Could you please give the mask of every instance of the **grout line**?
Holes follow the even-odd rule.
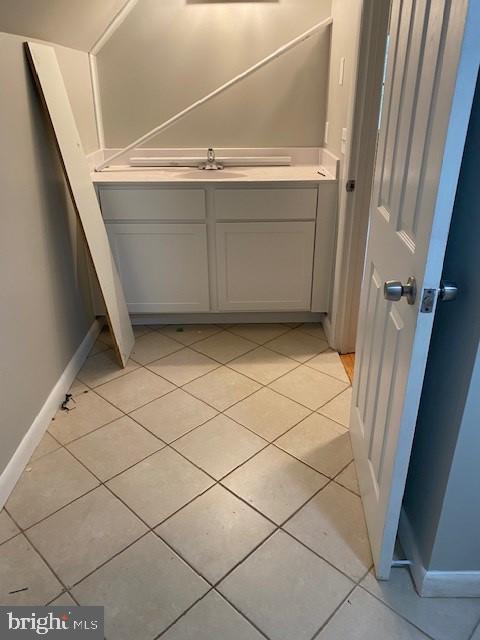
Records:
[[[211,593],[215,590],[211,586],[202,596],[197,599],[184,611],[176,618],[170,623],[158,634],[154,636],[153,640],[157,640],[162,636],[182,618],[186,616],[186,614]]]
[[[377,595],[371,592],[365,587],[361,583],[365,577],[365,575],[358,584],[358,588],[365,592],[387,608],[391,611],[396,615],[414,627],[431,640],[437,640],[414,622],[406,617],[404,614],[396,610],[387,602],[378,597]],[[394,570],[408,570],[408,567],[398,567]]]
[[[53,600],[59,597],[64,593],[70,589],[66,584],[60,577],[47,560],[28,536],[26,532],[23,530],[21,535],[27,540],[27,542],[34,550],[43,561],[61,585],[62,585],[63,589],[60,594],[57,595]]]
[[[131,512],[147,527],[147,532],[122,549],[122,550],[115,554],[88,574],[82,577],[75,585],[84,580],[90,575],[96,571],[105,564],[124,551],[130,546],[139,540],[150,532],[152,532],[156,535],[179,557],[198,575],[199,575],[205,580],[204,576],[201,576],[198,570],[191,566],[181,555],[162,538],[160,534],[153,530],[159,526],[159,525],[168,520],[185,508],[192,502],[211,489],[216,485],[220,486],[227,491],[237,499],[241,501],[260,515],[272,524],[274,528],[270,534],[265,538],[257,545],[243,558],[236,564],[219,580],[215,584],[216,587],[222,581],[251,555],[272,536],[278,531],[281,530],[283,531],[282,527],[301,509],[312,499],[334,480],[333,478],[327,478],[327,482],[317,491],[303,503],[282,523],[278,524],[273,521],[267,516],[257,509],[257,508],[250,504],[240,496],[236,494],[227,487],[222,484],[221,485],[221,481],[236,470],[245,464],[265,449],[270,446],[277,446],[272,442],[268,441],[268,440],[245,425],[242,424],[229,416],[225,416],[232,420],[240,426],[246,429],[255,435],[260,438],[265,442],[265,446],[260,449],[253,454],[248,458],[232,469],[227,473],[219,479],[215,478],[195,463],[190,460],[180,452],[178,451],[171,445],[181,438],[204,425],[207,422],[213,418],[207,420],[200,424],[194,427],[189,431],[168,443],[165,444],[164,441],[156,434],[152,432],[143,425],[136,420],[130,416],[124,411],[118,407],[117,408],[121,411],[122,415],[121,417],[127,416],[131,418],[137,424],[143,428],[148,433],[152,435],[158,439],[159,443],[166,445],[165,446],[153,452],[141,460],[137,461],[129,467],[128,467],[117,474],[103,481],[94,473],[89,469],[87,465],[77,458],[68,448],[70,444],[82,438],[86,437],[92,433],[114,422],[121,418],[116,418],[113,420],[98,427],[90,432],[72,440],[67,443],[63,444],[59,442],[59,446],[67,450],[92,476],[96,478],[99,483],[97,486],[82,495],[77,497],[59,509],[39,521],[40,522],[46,519],[80,498],[95,490],[100,486],[103,486]],[[148,524],[127,504],[112,490],[106,484],[106,483],[137,465],[142,461],[154,455],[160,451],[167,447],[171,449],[190,463],[213,480],[212,484],[206,489],[202,492],[193,497],[190,501],[183,505],[176,511],[165,518],[160,522],[152,527]],[[188,391],[179,386],[175,385],[176,389],[172,389],[171,391],[164,395],[151,401],[147,404],[167,395],[177,389],[181,389],[187,393],[191,396],[202,402],[206,405],[210,407],[217,412],[216,415],[226,415],[226,411],[230,410],[235,405],[245,400],[259,391],[263,388],[269,388],[268,385],[272,383],[264,384],[258,382],[258,380],[254,380],[260,387],[254,391],[250,394],[233,403],[233,404],[221,411],[201,399],[196,398],[195,396]],[[310,407],[306,407],[300,403],[289,398],[290,401],[294,402],[298,405],[303,407],[308,410],[309,413],[298,421],[288,429],[284,433],[279,435],[275,440],[279,439],[283,435],[292,429],[305,419],[316,412],[316,410],[312,410]],[[327,561],[314,551],[300,541],[297,541],[310,551],[332,566],[338,571],[338,568],[333,565]],[[104,398],[99,394],[95,392],[95,387],[90,387],[85,383],[83,383],[87,388],[95,393],[104,400],[113,406],[116,406]],[[181,617],[196,604],[199,600],[203,598],[207,594],[204,594],[201,598],[194,603],[183,613]],[[278,447],[275,447],[285,453],[294,459],[298,460],[297,458],[289,453],[284,451]],[[230,603],[237,611],[247,619],[247,617],[231,603]],[[293,370],[303,365],[305,363],[298,363],[296,367],[295,366]],[[286,535],[290,535],[293,539],[297,539],[289,533],[285,531]],[[220,367],[221,366],[228,366],[228,364],[218,363]],[[220,594],[222,598],[224,598],[228,603],[228,599],[222,594]],[[189,346],[182,344],[182,348],[189,348]],[[335,477],[336,477],[345,469],[341,469]],[[140,364],[140,368],[141,367],[148,369],[146,366]],[[255,345],[254,349],[264,345]],[[30,525],[27,529],[34,526],[39,523],[35,523],[34,525]],[[167,629],[164,629],[160,635],[163,635]],[[204,376],[209,374],[208,373],[201,376],[195,379],[198,379]],[[25,533],[24,532],[21,527],[19,527],[21,533]],[[266,635],[262,631],[258,629],[262,635]],[[290,329],[289,329],[282,335],[286,335]],[[278,378],[282,377],[288,374],[283,374]],[[139,407],[131,411],[133,412],[137,410]],[[334,399],[332,398],[326,402],[329,402]],[[338,395],[345,390],[341,390]],[[303,464],[306,462],[299,460]],[[70,592],[67,588],[65,592]],[[213,589],[209,589],[208,594]],[[346,468],[350,462],[344,467]],[[113,379],[113,380],[118,379],[118,377]],[[63,584],[63,583],[60,579],[60,583]],[[177,621],[174,621],[171,626]],[[53,436],[52,436],[55,440],[57,439]],[[315,469],[314,469],[317,473],[319,472]],[[39,554],[42,558],[44,557],[40,554]],[[15,522],[14,518],[11,519]],[[255,628],[257,627],[252,623]],[[206,582],[210,584],[208,580]],[[350,580],[352,579],[347,576]],[[160,377],[163,379],[161,375]],[[305,466],[309,466],[308,464]],[[54,575],[56,575],[54,571]]]
[[[480,629],[480,618],[478,622],[473,629],[471,634],[469,635],[468,640],[473,640],[475,635],[476,631]]]

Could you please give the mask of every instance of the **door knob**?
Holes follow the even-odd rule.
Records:
[[[405,285],[398,281],[387,281],[384,285],[384,299],[391,301],[398,301],[403,297],[405,297],[409,305],[413,305],[415,303],[417,290],[416,285],[416,281],[414,277],[409,277]]]
[[[457,296],[458,292],[458,288],[455,282],[445,281],[442,280],[439,291],[439,297],[440,301],[444,301],[445,302],[455,300]]]

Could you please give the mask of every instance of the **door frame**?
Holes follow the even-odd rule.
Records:
[[[390,12],[390,2],[378,2],[374,0],[363,0],[354,73],[355,80],[352,87],[352,105],[348,117],[347,129],[351,132],[339,186],[338,226],[333,291],[329,314],[324,321],[325,329],[330,346],[342,353],[354,352],[355,348],[360,294],[368,228],[370,199],[376,151],[387,38]],[[346,181],[355,179],[355,191],[346,192]]]

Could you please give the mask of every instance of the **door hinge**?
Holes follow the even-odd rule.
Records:
[[[356,184],[356,180],[355,179],[351,179],[346,182],[346,191],[349,192],[353,192],[355,189]]]

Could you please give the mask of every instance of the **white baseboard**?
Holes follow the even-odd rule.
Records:
[[[97,338],[102,326],[101,321],[95,320],[91,326],[88,332],[50,393],[46,400],[0,477],[0,510],[4,505],[33,453],[49,426],[51,421],[65,397]]]
[[[427,570],[423,565],[421,556],[415,538],[411,524],[404,510],[402,509],[399,526],[398,537],[407,557],[411,562],[410,569],[415,586],[420,596],[425,597],[480,597],[480,571],[445,571]]]

